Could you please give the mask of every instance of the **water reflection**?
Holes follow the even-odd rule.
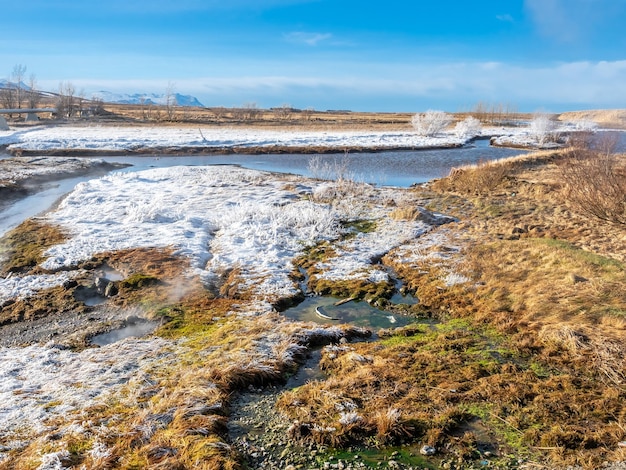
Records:
[[[409,324],[412,319],[404,316],[384,311],[374,307],[363,301],[352,301],[339,305],[335,305],[340,299],[328,296],[319,296],[317,297],[308,297],[301,303],[282,312],[287,318],[299,321],[312,322],[328,325],[335,324],[347,324],[374,329],[397,327]]]
[[[488,140],[479,140],[466,147],[451,149],[404,151],[391,151],[372,153],[365,152],[348,154],[346,159],[343,154],[328,154],[312,155],[308,154],[218,155],[190,156],[159,156],[103,157],[107,161],[133,164],[132,168],[117,170],[123,172],[178,165],[207,165],[236,164],[247,168],[275,172],[296,174],[308,177],[314,177],[309,167],[312,158],[320,159],[321,163],[346,165],[346,171],[354,180],[380,185],[407,187],[447,175],[452,167],[476,163],[480,161],[494,160],[525,153],[524,150],[490,147]]]

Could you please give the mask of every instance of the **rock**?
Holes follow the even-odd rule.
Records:
[[[296,470],[296,467],[293,465],[287,465],[285,468],[285,470]]]
[[[570,273],[569,278],[572,283],[575,284],[588,281],[589,280],[581,276],[577,275],[573,273]]]
[[[95,280],[95,287],[98,293],[98,294],[103,295],[107,286],[111,281],[104,277],[97,277]]]
[[[119,292],[119,290],[116,284],[112,282],[109,282],[106,287],[104,291],[104,296],[107,297],[112,297],[116,296]]]
[[[436,454],[437,450],[433,447],[428,445],[424,445],[420,450],[420,454],[427,456],[431,456]]]
[[[62,287],[67,290],[74,288],[78,286],[78,282],[75,280],[65,280],[67,281],[63,282]]]
[[[514,227],[511,233],[515,235],[516,234],[523,234],[527,232],[524,228],[516,227]]]

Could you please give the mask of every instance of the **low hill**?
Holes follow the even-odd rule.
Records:
[[[577,111],[567,112],[560,114],[558,119],[562,121],[573,121],[588,120],[596,122],[599,125],[604,128],[626,129],[626,109],[611,109],[607,110],[597,110]]]

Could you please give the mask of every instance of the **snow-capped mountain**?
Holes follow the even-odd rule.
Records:
[[[0,79],[0,88],[17,88],[18,84],[14,82],[11,82],[5,79]],[[23,82],[21,82],[19,88],[23,90],[28,90],[31,88]]]
[[[167,97],[165,94],[147,93],[139,93],[131,94],[117,93],[106,91],[98,91],[92,95],[93,98],[102,100],[103,102],[123,104],[156,104],[163,105],[167,104]],[[204,107],[204,105],[193,96],[189,95],[183,95],[175,92],[172,96],[175,105],[180,106],[191,106]]]

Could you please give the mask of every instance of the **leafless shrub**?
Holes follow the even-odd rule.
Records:
[[[611,149],[610,136],[599,141],[595,147],[572,147],[568,153],[558,161],[562,179],[565,184],[564,193],[567,201],[573,205],[579,212],[607,222],[626,226],[626,169],[618,157]]]
[[[335,158],[332,162],[325,160],[322,155],[315,155],[309,159],[307,167],[311,177],[318,179],[342,181],[343,180],[354,180],[354,177],[349,170],[350,164],[350,158],[347,150],[341,158]]]
[[[277,119],[282,120],[286,120],[290,119],[293,113],[293,109],[290,104],[286,103],[284,104],[283,104],[279,107],[273,108],[272,110]]]
[[[556,126],[554,121],[548,115],[544,114],[537,114],[533,119],[530,124],[530,130],[537,140],[539,144],[544,144],[554,139],[555,137],[555,130]]]
[[[226,115],[227,111],[226,107],[221,106],[217,106],[219,107],[212,108],[212,111],[216,119],[216,120],[221,121]]]

